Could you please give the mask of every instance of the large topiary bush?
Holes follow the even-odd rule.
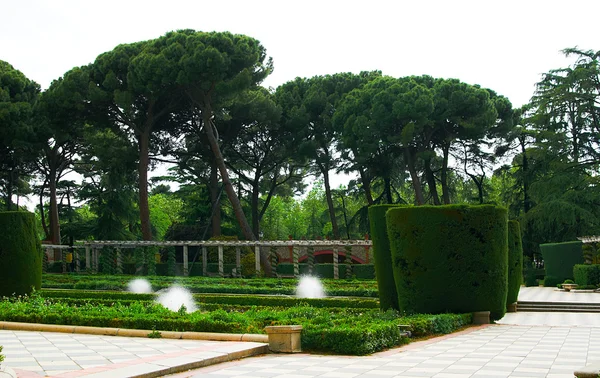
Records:
[[[555,286],[563,282],[567,279],[573,279],[573,269],[576,264],[584,264],[582,241],[572,241],[570,242],[554,243],[540,244],[540,248],[544,262],[546,274],[544,282],[544,286]]]
[[[398,301],[398,296],[393,274],[392,261],[389,241],[387,233],[386,220],[386,212],[391,208],[398,207],[398,205],[375,205],[369,207],[368,212],[370,224],[370,229],[373,247],[375,274],[377,280],[380,303],[380,307],[384,310],[391,309],[399,310]]]
[[[600,285],[600,265],[596,264],[592,265],[588,264],[576,264],[573,269],[574,282],[580,286],[596,286]]]
[[[21,295],[31,293],[33,287],[38,291],[41,287],[42,261],[42,253],[39,241],[36,235],[34,214],[27,212],[0,212],[0,296],[9,296],[13,294]]]
[[[477,311],[490,311],[492,320],[499,319],[505,314],[507,294],[507,268],[508,260],[507,209],[489,205],[480,206],[450,205],[448,206],[427,206],[399,208],[392,208],[386,213],[387,228],[392,254],[392,261],[400,309],[409,313],[442,313],[446,312],[461,313]]]
[[[508,221],[508,283],[507,304],[511,304],[517,302],[518,295],[523,277],[523,252],[520,228],[519,222],[515,220]]]

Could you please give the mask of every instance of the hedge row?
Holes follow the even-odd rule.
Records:
[[[33,213],[18,211],[0,212],[0,296],[16,294],[26,294],[31,293],[32,287],[39,291],[41,286],[42,264],[42,254],[39,240],[36,234],[35,217]]]
[[[385,310],[390,309],[400,310],[398,303],[398,295],[394,278],[394,272],[386,223],[386,213],[390,208],[397,207],[397,205],[376,205],[369,207],[368,212],[371,236],[373,241],[373,249],[379,296],[381,309]]]
[[[517,300],[521,284],[523,280],[523,252],[520,227],[519,222],[515,220],[508,221],[508,280],[507,305],[509,305],[517,302]]]
[[[416,336],[428,336],[433,334],[451,332],[471,323],[471,314],[460,315],[446,314],[430,316],[424,315],[401,318],[394,311],[382,312],[376,309],[322,309],[306,306],[297,306],[280,311],[252,308],[244,312],[236,311],[227,311],[227,305],[221,309],[208,312],[198,311],[188,314],[173,312],[153,303],[133,302],[128,306],[124,306],[117,302],[111,306],[86,304],[77,306],[70,306],[59,301],[54,302],[36,295],[32,297],[0,301],[0,318],[7,321],[30,322],[40,323],[142,329],[156,329],[160,331],[187,331],[241,333],[264,333],[264,326],[298,324],[303,326],[302,337],[302,348],[308,351],[322,351],[345,354],[362,355],[375,352],[407,342],[400,334],[397,324],[407,324],[412,328]]]
[[[353,276],[358,279],[375,279],[375,269],[373,264],[338,264],[338,278],[345,278],[347,275],[347,270],[349,266]],[[334,279],[334,265],[329,263],[325,264],[314,264],[314,270],[312,275],[321,278]],[[294,271],[294,265],[289,263],[281,263],[277,265],[277,273],[283,275],[293,275]],[[309,275],[309,265],[301,262],[299,265],[299,271],[300,275]]]
[[[600,265],[594,264],[595,265],[581,264],[576,264],[573,269],[574,280],[577,285],[582,286],[596,286],[600,285]]]
[[[502,318],[506,310],[508,271],[508,252],[507,209],[489,205],[478,206],[458,205],[441,206],[398,207],[389,209],[386,214],[386,221],[391,250],[399,308],[409,313],[431,313],[489,311],[493,320]]]
[[[302,304],[320,308],[338,307],[349,308],[378,308],[378,301],[373,299],[343,298],[302,298],[278,296],[218,295],[194,294],[193,296],[195,301],[200,304],[207,304],[205,303],[247,306],[267,306],[290,307]],[[125,292],[103,292],[62,290],[58,291],[52,290],[43,290],[38,293],[44,298],[61,299],[80,299],[85,300],[130,301],[135,300],[146,301],[155,300],[156,294],[141,294]]]
[[[558,284],[562,283],[567,279],[573,279],[573,269],[575,265],[584,263],[582,245],[582,241],[571,241],[573,242],[554,243],[540,244],[540,249],[543,257],[546,274],[544,280],[544,286],[550,287],[554,287]]]

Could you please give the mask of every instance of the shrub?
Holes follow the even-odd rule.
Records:
[[[540,244],[540,248],[544,261],[546,276],[544,286],[556,286],[556,284],[561,283],[566,279],[573,279],[573,269],[576,264],[584,264],[582,245],[582,241],[573,241],[571,242]],[[549,275],[551,278],[551,284],[547,283]]]
[[[35,220],[34,214],[27,212],[0,212],[0,296],[8,296],[14,293],[18,295],[31,293],[32,287],[39,291],[41,287],[42,263],[42,250],[36,233]]]
[[[596,285],[600,285],[600,265],[592,265],[576,264],[573,269],[574,280],[577,285],[582,287]]]
[[[490,311],[492,320],[501,319],[506,310],[507,288],[508,241],[507,230],[507,209],[489,205],[480,206],[450,205],[448,206],[422,206],[390,209],[386,215],[388,234],[392,252],[392,261],[398,296],[399,308],[410,313],[443,313],[448,312],[461,313],[477,311]]]
[[[556,276],[550,275],[546,275],[544,279],[544,286],[547,287],[558,287],[556,286],[564,282],[564,279],[560,278]]]
[[[523,272],[524,282],[526,287],[536,286],[538,285],[537,280],[536,274],[536,270],[533,266],[533,264],[530,258],[531,257],[526,256],[524,257],[523,266]]]
[[[398,295],[394,278],[394,270],[392,264],[392,259],[386,224],[386,212],[392,208],[398,207],[398,205],[377,205],[369,207],[368,211],[370,226],[370,230],[373,246],[375,273],[377,281],[381,310],[391,309],[400,310],[398,302]]]
[[[523,252],[519,222],[515,220],[508,221],[508,282],[507,305],[517,302],[518,295],[522,281],[523,261]]]

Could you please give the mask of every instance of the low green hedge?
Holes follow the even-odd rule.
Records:
[[[582,286],[596,286],[600,285],[600,265],[576,264],[573,269],[574,280],[577,285]]]
[[[378,308],[378,301],[373,299],[347,298],[301,298],[282,296],[217,295],[195,294],[193,296],[196,302],[200,304],[208,303],[247,306],[269,306],[290,307],[302,304],[308,305],[319,308],[337,307],[350,308]],[[156,294],[142,294],[126,292],[73,291],[71,290],[43,290],[38,293],[44,298],[63,299],[96,299],[117,301],[134,300],[146,301],[155,300]]]
[[[254,307],[240,312],[238,307],[228,312],[228,306],[212,311],[198,311],[188,314],[169,311],[158,304],[133,301],[127,307],[117,302],[110,306],[98,304],[81,304],[74,306],[55,300],[50,300],[36,295],[32,297],[6,299],[0,301],[0,319],[8,321],[140,329],[155,329],[161,331],[184,331],[238,333],[264,333],[264,327],[272,325],[302,325],[302,349],[309,351],[318,351],[354,355],[370,354],[384,349],[406,343],[407,339],[401,336],[398,324],[406,324],[411,328],[416,336],[428,336],[440,333],[448,333],[471,323],[471,314],[460,315],[448,314],[399,317],[396,312],[389,311],[384,313],[376,309],[323,309],[307,306],[297,306],[277,311]]]
[[[166,288],[176,283],[181,285],[195,293],[259,294],[272,294],[295,295],[298,279],[277,279],[273,278],[265,279],[251,279],[204,277],[179,277],[175,278],[167,277],[149,276],[144,278],[151,282],[154,291]],[[42,287],[46,289],[110,290],[125,290],[129,281],[141,277],[118,275],[114,276],[104,275],[81,275],[73,274],[65,275],[45,274]],[[328,296],[346,296],[377,297],[376,281],[366,280],[345,280],[322,279],[322,283]]]

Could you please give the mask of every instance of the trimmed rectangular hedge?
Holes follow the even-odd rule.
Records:
[[[392,208],[386,213],[387,227],[392,253],[392,260],[400,310],[410,313],[442,313],[446,312],[459,313],[479,311],[490,311],[493,321],[502,318],[506,310],[508,270],[508,252],[507,209],[489,205],[478,206],[456,205],[447,206],[425,206]]]
[[[540,248],[544,261],[545,273],[544,286],[554,287],[558,284],[562,283],[567,279],[573,279],[573,269],[575,265],[584,263],[582,245],[582,241],[573,241],[569,242],[555,243],[540,244]]]

